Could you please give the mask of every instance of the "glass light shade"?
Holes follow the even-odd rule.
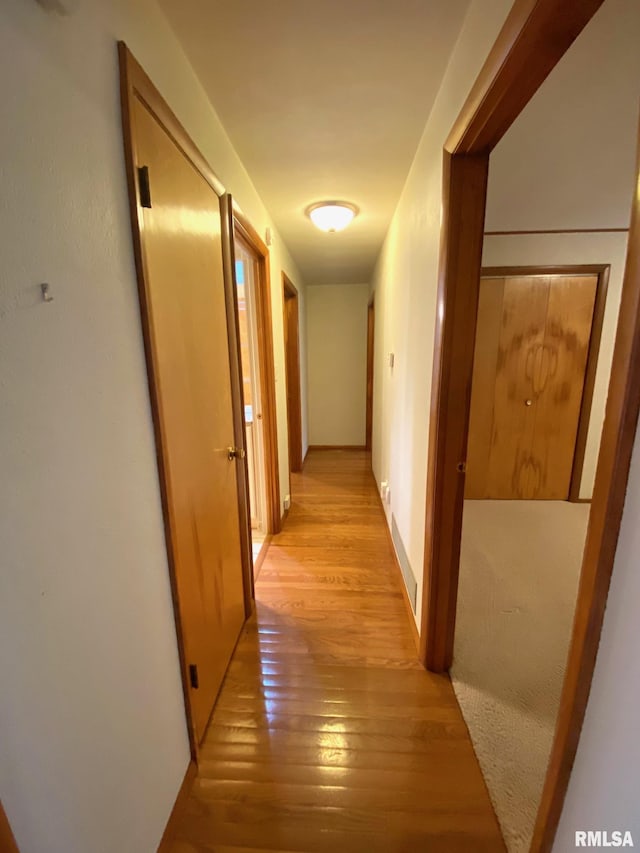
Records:
[[[351,222],[356,214],[357,210],[354,206],[342,203],[324,203],[315,205],[308,209],[307,213],[314,225],[324,232],[336,232],[345,229]]]

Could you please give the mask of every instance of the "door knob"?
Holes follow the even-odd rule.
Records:
[[[227,454],[229,462],[235,459],[244,459],[246,454],[244,449],[231,446],[227,447]]]
[[[525,406],[530,407],[532,404],[532,399],[529,399],[525,400]]]

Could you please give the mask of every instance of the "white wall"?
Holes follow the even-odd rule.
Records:
[[[418,625],[422,598],[427,452],[440,224],[442,174],[442,146],[461,107],[511,6],[511,0],[473,0],[421,141],[376,267],[373,283],[376,303],[374,386],[373,468],[377,481],[388,480],[391,487],[391,506],[386,508],[389,515],[393,512],[418,585]],[[395,357],[394,368],[389,367],[388,356],[392,351]]]
[[[368,284],[314,285],[307,287],[308,365],[309,425],[309,444],[314,445],[365,445],[366,395],[367,309],[370,289]]]
[[[156,849],[189,759],[134,270],[121,136],[116,39],[125,39],[259,232],[272,223],[169,28],[151,0],[82,0],[69,18],[46,14],[34,1],[2,0],[0,35],[1,266],[0,295],[0,534],[2,557],[0,635],[0,794],[22,853],[150,853]],[[303,283],[276,232],[272,254],[273,301],[281,474],[286,483],[287,457],[280,273],[283,267],[304,295]],[[39,283],[49,281],[54,302],[41,302]]]

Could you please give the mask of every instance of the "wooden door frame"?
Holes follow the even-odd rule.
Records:
[[[11,827],[2,803],[0,800],[0,850],[3,853],[20,853]]]
[[[245,438],[237,410],[242,397],[241,376],[239,369],[239,345],[237,296],[233,279],[229,275],[229,239],[228,220],[231,203],[230,197],[225,198],[224,187],[150,79],[123,42],[118,43],[122,124],[134,257],[141,315],[150,403],[153,423],[168,564],[186,718],[192,760],[197,761],[199,748],[191,706],[189,677],[180,612],[173,538],[171,532],[171,506],[163,450],[164,441],[150,335],[150,320],[146,285],[148,277],[143,241],[144,225],[136,175],[136,142],[131,118],[136,99],[142,102],[196,170],[215,192],[221,203],[222,242],[227,330],[228,334],[232,401],[234,410],[234,440],[237,447],[245,448]],[[253,590],[250,543],[243,531],[249,527],[247,474],[237,477],[238,500],[245,618],[252,612]]]
[[[267,535],[280,533],[282,523],[281,512],[279,470],[277,435],[277,419],[271,297],[269,251],[267,246],[245,216],[235,208],[233,214],[233,230],[234,238],[240,238],[250,249],[258,260],[258,277],[255,283],[255,293],[258,357],[260,368],[260,382],[264,447],[266,515]],[[233,280],[235,283],[235,266]]]
[[[602,333],[610,272],[610,264],[577,264],[573,265],[536,265],[481,267],[481,278],[529,276],[585,276],[596,275],[596,293],[585,370],[585,376],[574,453],[574,458],[570,480],[568,502],[590,502],[590,499],[580,499],[580,492],[594,391]]]
[[[289,437],[289,471],[296,473],[301,471],[303,462],[302,453],[302,423],[300,353],[299,342],[299,297],[297,289],[283,270],[282,275],[283,309],[283,323],[286,330],[285,341],[285,371],[287,391],[287,417]],[[296,310],[295,317],[295,341],[293,346],[289,337],[287,301],[295,301]],[[290,372],[290,357],[293,353],[294,370]],[[292,406],[289,405],[290,394],[292,398]],[[289,388],[291,382],[294,388]]]
[[[375,329],[375,293],[369,301],[367,312],[367,367],[366,390],[366,420],[365,449],[371,453],[372,447],[373,413],[373,391],[374,369],[374,351]]]
[[[421,626],[421,659],[430,671],[443,672],[451,666],[456,610],[464,488],[464,475],[489,160],[489,155],[529,101],[605,0],[564,0],[561,15],[557,0],[516,0],[445,144],[443,155],[443,203],[430,422],[426,512],[424,584]],[[588,700],[618,537],[640,404],[640,191],[635,191],[615,349],[571,643],[555,735],[531,848],[535,853],[551,849],[563,805]]]

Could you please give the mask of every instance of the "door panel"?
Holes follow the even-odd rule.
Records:
[[[480,285],[477,321],[477,331],[474,354],[474,368],[470,412],[470,425],[467,454],[467,469],[465,485],[465,496],[469,498],[484,498],[490,459],[489,449],[491,445],[494,417],[494,391],[496,380],[505,283],[505,279],[491,279],[491,286],[484,286],[484,280]]]
[[[545,473],[544,496],[549,499],[567,500],[573,465],[595,301],[597,277],[557,277],[550,288],[544,347],[548,363],[540,366],[550,372],[538,374],[535,389],[536,426],[531,456],[540,460]]]
[[[548,279],[524,278],[506,279],[505,284],[495,387],[493,396],[494,416],[486,487],[487,495],[495,498],[528,497],[532,496],[540,477],[540,468],[530,451],[535,423],[535,411],[524,403],[530,396],[530,381],[527,375],[532,355],[543,346],[549,287]]]
[[[302,439],[300,383],[299,342],[299,304],[297,292],[285,281],[283,285],[283,316],[285,359],[289,454],[289,464],[290,472],[298,472],[302,470]]]
[[[564,499],[568,497],[583,390],[597,282],[597,276],[563,276],[553,275],[485,279],[481,280],[473,376],[465,497],[469,499]]]
[[[142,247],[145,267],[145,314],[156,394],[179,613],[187,666],[197,665],[199,686],[190,690],[190,700],[197,741],[202,739],[218,690],[244,620],[244,602],[236,462],[228,459],[227,447],[235,445],[222,254],[220,199],[150,113],[137,99],[133,111],[137,166],[148,166],[152,207],[143,209]]]
[[[366,431],[365,446],[368,451],[372,450],[373,408],[374,378],[374,360],[375,316],[375,303],[371,302],[368,307],[367,322],[367,363],[366,408]]]

